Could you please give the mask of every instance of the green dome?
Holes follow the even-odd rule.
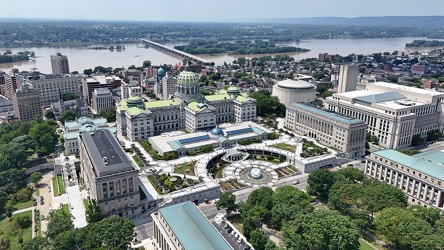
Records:
[[[177,80],[177,84],[184,85],[193,85],[197,84],[198,80],[195,73],[187,71],[182,71],[178,76]]]
[[[227,91],[228,94],[238,94],[240,93],[240,89],[238,87],[232,86],[228,88]]]
[[[165,70],[161,67],[159,67],[157,71],[157,74],[163,74],[164,75],[165,74]]]
[[[128,98],[127,101],[126,100],[128,106],[135,106],[143,104],[143,102],[142,98],[141,98],[137,96],[132,96]]]

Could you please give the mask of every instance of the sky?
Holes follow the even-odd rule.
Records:
[[[421,16],[444,15],[444,0],[329,0],[221,0],[217,1],[205,0],[133,0],[127,1],[121,0],[19,0],[11,2],[7,11],[0,11],[0,18],[63,19],[88,20],[123,20],[146,21],[202,21],[206,22],[235,21],[247,21],[251,19],[262,19],[335,16],[340,17],[383,16]]]

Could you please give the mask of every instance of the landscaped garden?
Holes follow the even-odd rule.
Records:
[[[321,147],[315,144],[314,142],[303,139],[302,142],[303,142],[302,149],[302,153],[299,155],[303,158],[306,158],[316,156],[327,154],[328,154],[328,149],[323,147]]]
[[[269,162],[274,164],[278,164],[282,162],[285,162],[286,158],[285,156],[273,155],[253,155],[253,154],[248,157],[249,160],[256,160]]]
[[[146,152],[150,154],[153,159],[158,160],[171,160],[176,159],[179,157],[177,153],[178,152],[171,151],[173,152],[165,152],[163,156],[158,153],[152,146],[148,141],[139,141],[140,145],[144,148]],[[138,152],[138,148],[133,146],[133,150],[134,148],[136,152]]]
[[[7,249],[21,249],[21,243],[31,240],[32,236],[32,211],[29,211],[17,214],[16,214],[11,217],[11,219],[8,217],[3,217],[0,221],[0,237],[3,237],[9,243],[9,247],[4,248]]]
[[[276,174],[277,173],[279,178],[280,178],[296,174],[299,172],[294,166],[290,166],[286,167],[283,167],[275,170]]]
[[[219,160],[219,161],[208,167],[208,171],[212,176],[214,178],[223,178],[223,177],[222,173],[224,168],[230,164],[222,160]]]
[[[258,138],[254,138],[256,139],[244,139],[239,141],[238,144],[241,145],[249,145],[254,143],[258,143],[262,142],[262,140]]]
[[[193,162],[188,162],[179,164],[174,167],[174,173],[189,175],[195,175],[194,172],[194,168],[197,161],[191,161]]]
[[[169,175],[171,174],[166,174],[164,173],[160,175],[159,175],[155,173],[147,177],[150,182],[159,194],[162,194],[176,191],[199,183],[199,181],[183,177],[174,175],[174,176]]]
[[[224,182],[220,182],[220,184],[221,188],[225,191],[232,190],[240,189],[241,188],[248,187],[245,185],[240,183],[235,180],[231,180]]]
[[[269,145],[272,147],[287,151],[291,152],[295,152],[296,150],[296,146],[294,145],[292,145],[284,143],[276,143],[278,144]]]

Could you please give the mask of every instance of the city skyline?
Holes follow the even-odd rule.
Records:
[[[71,1],[42,0],[38,1],[23,0],[13,4],[16,11],[3,12],[1,18],[51,19],[78,20],[117,20],[140,21],[195,21],[199,22],[248,21],[252,19],[268,19],[314,17],[355,17],[378,16],[426,16],[441,15],[444,8],[444,2],[436,0],[425,0],[420,3],[428,8],[416,8],[412,7],[416,2],[409,0],[395,0],[390,2],[379,0],[364,2],[359,2],[351,0],[332,1],[320,0],[315,1],[305,0],[296,1],[284,0],[273,1],[259,0],[230,0],[223,4],[208,4],[208,1],[198,0],[174,0],[162,2],[134,0],[129,4],[123,4],[119,1],[113,0],[106,1],[102,0],[95,1],[79,0],[75,2]]]

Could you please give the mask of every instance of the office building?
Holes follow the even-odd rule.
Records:
[[[76,98],[80,97],[81,91],[81,77],[70,77],[48,78],[45,77],[38,80],[32,80],[28,81],[34,90],[40,91],[41,103],[44,107],[48,107],[52,103],[59,101],[60,97],[68,93],[72,93]]]
[[[129,81],[131,82],[127,84],[127,83],[122,82],[121,89],[121,99],[127,99],[132,96],[137,96],[141,98],[142,98],[143,90],[139,85],[140,84],[136,81]]]
[[[92,97],[94,90],[94,89],[101,88],[106,88],[111,92],[115,89],[121,86],[121,80],[119,77],[113,76],[108,77],[102,76],[89,76],[81,79],[82,83],[83,98],[91,105],[92,103]]]
[[[70,72],[69,68],[69,64],[67,56],[60,53],[56,53],[56,55],[52,55],[50,56],[52,69],[52,74],[55,75],[62,75],[69,74]]]
[[[162,81],[162,99],[170,99],[174,94],[176,90],[177,78],[175,77],[170,76],[167,74],[166,76],[162,78],[161,83]]]
[[[256,100],[250,98],[245,94],[240,92],[239,88],[233,86],[214,95],[201,96],[200,93],[196,75],[191,72],[184,71],[180,73],[177,78],[176,91],[173,99],[148,102],[144,102],[142,98],[134,96],[120,102],[117,106],[117,126],[118,134],[126,136],[132,141],[137,141],[166,132],[180,130],[185,128],[192,132],[212,128],[217,124],[236,122],[243,122],[256,120]]]
[[[337,93],[330,97],[327,97],[324,102],[326,108],[333,111],[365,121],[368,132],[377,137],[380,144],[385,147],[393,149],[404,148],[410,146],[413,135],[419,135],[424,138],[427,136],[427,132],[434,130],[441,130],[442,124],[442,120],[441,101],[444,97],[444,93],[428,90],[421,89],[383,82],[367,83],[365,90],[353,91],[342,93]]]
[[[305,103],[313,102],[316,98],[316,87],[312,84],[306,81],[300,80],[296,80],[286,79],[288,80],[281,81],[273,85],[272,96],[276,96],[282,104],[286,105],[290,105],[292,103],[302,102]]]
[[[340,68],[339,78],[338,87],[338,93],[342,93],[356,90],[357,83],[357,79],[359,74],[359,66],[351,65],[341,65]]]
[[[12,101],[7,99],[5,96],[1,95],[0,96],[0,113],[9,112],[14,110],[13,106],[13,102]]]
[[[103,215],[118,215],[126,217],[132,217],[140,213],[140,197],[138,180],[138,172],[131,164],[121,146],[111,132],[107,130],[98,130],[94,131],[80,133],[79,142],[81,176],[84,178],[85,186],[89,191],[90,196],[97,201]]]
[[[194,250],[198,249],[213,250],[229,250],[234,249],[225,239],[206,217],[191,201],[186,202],[159,209],[159,211],[151,214],[154,223],[153,232],[153,246],[155,250]]]
[[[285,127],[294,131],[299,134],[307,136],[316,140],[323,145],[337,149],[351,157],[358,157],[365,156],[365,150],[367,125],[364,121],[355,118],[349,117],[326,110],[320,109],[316,107],[299,103],[294,103],[287,106],[285,121]]]
[[[366,157],[365,174],[396,187],[402,190],[406,195],[410,204],[420,205],[427,207],[434,207],[444,212],[444,167],[442,163],[444,158],[444,152],[433,150],[420,153],[412,156],[406,155],[398,151],[390,149],[383,149],[372,153],[371,155]]]
[[[114,134],[116,133],[116,127],[108,127],[106,119],[100,118],[92,119],[88,117],[81,117],[73,121],[66,121],[64,125],[64,131],[63,135],[64,141],[64,147],[67,154],[79,154],[79,134],[86,132],[90,133],[93,130],[95,134],[99,130],[103,130],[107,129]]]
[[[40,101],[40,95],[39,91],[28,88],[31,87],[26,82],[22,82],[20,90],[18,88],[12,98],[14,111],[16,118],[21,121],[29,121],[33,120],[37,116],[42,116],[42,111]]]
[[[111,92],[106,88],[96,88],[98,89],[94,89],[92,101],[92,106],[93,108],[96,112],[98,114],[103,111],[106,111],[109,107],[114,106],[114,100]]]
[[[5,97],[6,97],[11,100],[12,100],[13,96],[18,88],[22,83],[23,81],[23,77],[20,75],[13,73],[5,73],[4,78],[5,76]]]
[[[60,118],[64,111],[68,110],[72,110],[76,112],[76,117],[81,117],[90,115],[90,110],[88,105],[85,100],[79,99],[64,101],[61,98],[60,101],[51,103],[50,107],[51,111],[55,114],[56,119],[60,119]]]

